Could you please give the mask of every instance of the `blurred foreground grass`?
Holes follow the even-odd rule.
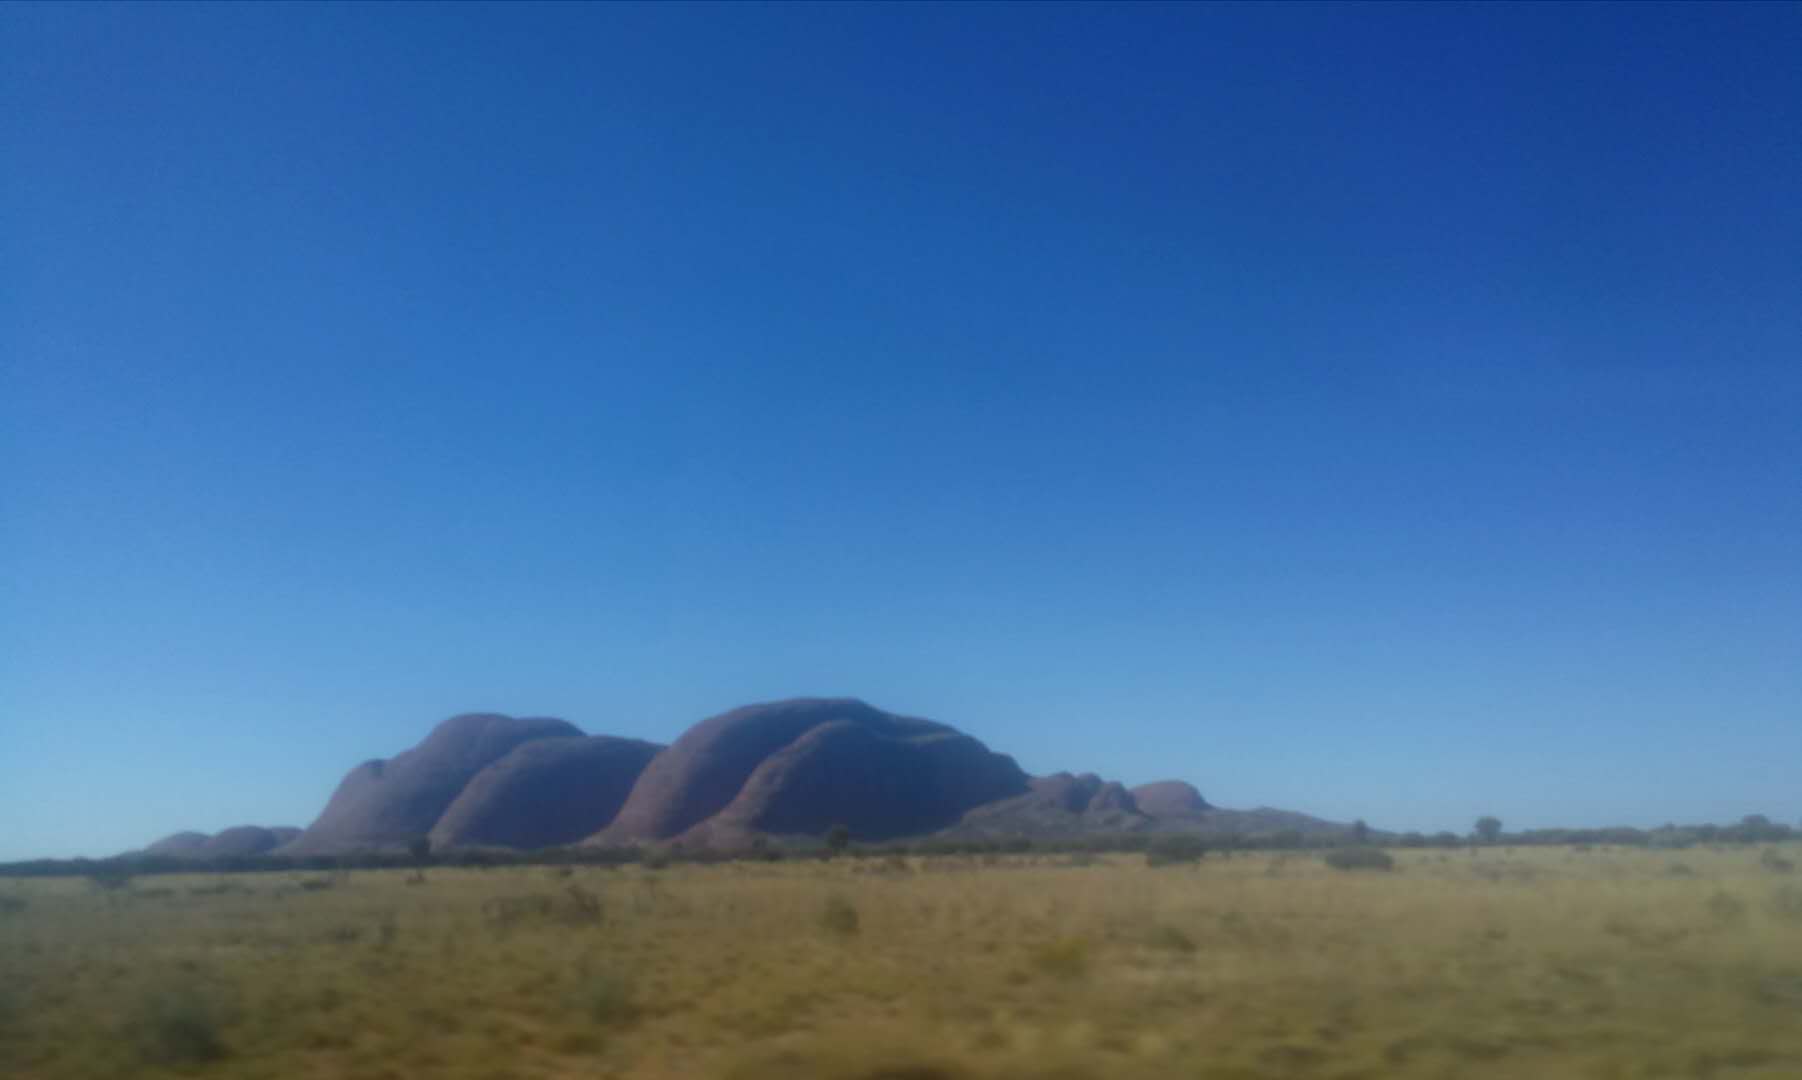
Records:
[[[0,1077],[31,1078],[153,1076],[414,1078],[643,1077],[811,1078],[1164,1077],[1232,1078],[1597,1077],[1802,1078],[1802,878],[1774,867],[1755,849],[1670,851],[1493,850],[1399,853],[1395,873],[1336,871],[1305,855],[1210,857],[1199,866],[1148,867],[1138,858],[877,859],[611,869],[431,870],[409,884],[407,871],[144,878],[110,892],[76,879],[0,883]]]

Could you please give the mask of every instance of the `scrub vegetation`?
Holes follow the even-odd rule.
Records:
[[[0,1075],[24,1077],[623,1077],[834,1078],[1138,1077],[1255,1078],[1572,1077],[1792,1078],[1802,1074],[1802,902],[1794,845],[1679,850],[1484,846],[1460,851],[1392,849],[1393,871],[1348,873],[1304,852],[1148,860],[1131,854],[846,857],[622,866],[385,869],[332,874],[274,873],[0,881]]]

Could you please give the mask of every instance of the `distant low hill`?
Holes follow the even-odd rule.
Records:
[[[215,835],[189,831],[175,833],[151,844],[143,850],[146,854],[202,859],[268,854],[298,838],[303,830],[292,827],[267,827],[246,825],[228,828]]]
[[[855,699],[793,699],[741,707],[699,722],[668,746],[618,736],[586,734],[563,720],[483,713],[459,715],[439,724],[420,744],[393,757],[361,763],[346,775],[317,819],[303,831],[242,826],[216,835],[178,833],[155,842],[145,853],[197,858],[260,854],[313,855],[402,850],[425,843],[434,851],[489,847],[528,849],[567,845],[620,846],[668,843],[733,850],[764,839],[817,838],[838,824],[865,843],[941,836],[952,839],[1060,839],[1140,833],[1338,833],[1348,827],[1298,813],[1268,809],[1241,811],[1214,807],[1187,781],[1167,780],[1130,789],[1091,773],[1029,777],[1011,757],[944,723],[892,714]]]
[[[1121,783],[1105,781],[1091,772],[1080,775],[1062,773],[1030,779],[1026,792],[973,808],[945,832],[952,837],[993,839],[1015,837],[1035,839],[1064,838],[1090,834],[1150,831],[1153,820],[1139,809],[1130,793]]]

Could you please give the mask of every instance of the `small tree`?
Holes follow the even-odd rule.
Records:
[[[840,824],[835,824],[827,832],[825,836],[825,843],[828,850],[833,856],[843,853],[848,847],[851,839],[850,831],[846,825]]]
[[[1502,831],[1503,824],[1498,818],[1491,816],[1485,816],[1478,819],[1475,824],[1475,831],[1478,837],[1485,843],[1495,843]]]
[[[1351,827],[1351,838],[1354,844],[1362,845],[1368,843],[1370,828],[1364,820],[1358,818]]]
[[[417,835],[407,841],[407,851],[412,861],[416,864],[425,863],[431,855],[431,843],[429,837],[425,835]]]
[[[1787,839],[1789,830],[1786,826],[1775,824],[1765,814],[1751,814],[1745,816],[1737,830],[1745,843],[1775,842]]]

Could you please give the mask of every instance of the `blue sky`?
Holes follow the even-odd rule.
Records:
[[[1226,806],[1274,805],[1401,829],[1463,829],[1484,812],[1521,827],[1802,816],[1802,36],[1802,6],[132,6],[0,7],[0,859],[117,852],[176,829],[309,821],[351,764],[400,751],[458,710],[562,716],[590,730],[670,740],[692,721],[749,700],[838,693],[959,725],[1038,772],[1085,768],[1133,783],[1180,775]]]

